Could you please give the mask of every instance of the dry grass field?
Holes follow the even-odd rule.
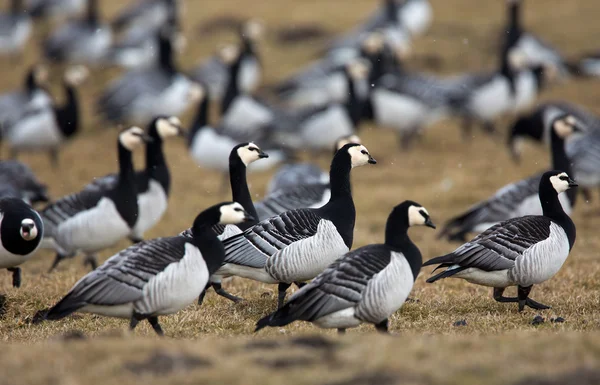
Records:
[[[229,291],[247,300],[235,305],[210,291],[201,309],[194,305],[175,315],[161,319],[168,338],[159,340],[147,324],[140,324],[133,335],[126,332],[128,322],[79,314],[60,321],[31,325],[32,314],[57,302],[86,271],[81,259],[66,261],[54,274],[46,274],[54,255],[43,251],[23,267],[23,287],[12,289],[8,273],[0,273],[0,292],[6,295],[0,311],[0,369],[0,383],[99,384],[115,380],[146,383],[301,384],[495,384],[518,383],[539,384],[600,384],[600,197],[591,202],[579,201],[574,216],[579,236],[568,261],[556,277],[532,290],[532,298],[554,307],[540,314],[547,320],[539,326],[530,323],[538,313],[530,309],[519,313],[515,304],[498,304],[491,299],[491,290],[448,279],[431,285],[424,283],[431,269],[423,270],[411,295],[419,301],[408,303],[391,319],[392,336],[379,336],[366,326],[351,331],[343,338],[302,323],[252,334],[255,321],[275,308],[276,287],[236,279],[225,284]],[[412,152],[400,152],[392,132],[363,125],[360,135],[378,164],[353,170],[353,189],[357,210],[354,247],[381,241],[389,209],[407,198],[425,205],[438,225],[505,184],[547,167],[550,157],[544,148],[529,146],[520,165],[512,163],[504,146],[504,137],[491,138],[477,132],[470,142],[463,141],[456,121],[447,121],[428,130]],[[198,33],[199,25],[220,16],[257,17],[265,21],[270,33],[261,47],[267,84],[282,78],[315,57],[325,39],[287,46],[277,43],[272,34],[282,26],[316,23],[333,34],[346,30],[369,13],[378,2],[374,0],[184,0],[186,7],[184,24],[189,45],[178,61],[186,70],[224,41],[234,41],[235,35],[226,32],[206,36]],[[414,42],[414,54],[409,67],[446,73],[493,68],[498,35],[505,16],[503,0],[432,0],[435,21],[427,34]],[[97,68],[81,91],[85,112],[84,131],[61,152],[61,169],[51,170],[44,155],[30,155],[22,157],[49,186],[53,198],[77,190],[93,178],[116,170],[115,127],[105,126],[92,113],[92,101],[118,70]],[[600,48],[599,2],[588,0],[526,0],[525,25],[558,47],[568,56]],[[155,237],[175,234],[189,226],[199,210],[228,197],[218,195],[220,175],[195,167],[183,142],[175,139],[165,145],[173,178],[171,202],[164,220],[146,236]],[[572,100],[600,114],[600,80],[571,80],[554,86],[543,94],[543,100],[559,99]],[[38,59],[37,43],[49,26],[40,25],[22,62],[0,61],[0,90],[19,87],[25,70]],[[436,239],[436,231],[417,227],[409,233],[427,259],[452,250],[456,246]],[[251,174],[251,191],[260,199],[271,174]],[[103,15],[111,17],[124,5],[122,1],[102,0]],[[100,255],[102,261],[129,244],[125,241]],[[59,84],[60,68],[52,71],[55,86]],[[329,158],[313,160],[327,168]],[[564,317],[565,323],[550,322],[555,317]],[[466,326],[453,326],[458,320],[466,320]],[[504,132],[509,121],[500,124]],[[141,165],[142,153],[135,160]],[[182,119],[190,122],[191,113]]]

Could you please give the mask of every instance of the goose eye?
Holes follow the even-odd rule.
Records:
[[[569,178],[565,176],[562,176],[558,179],[565,181],[569,180],[567,179]]]
[[[240,208],[234,208],[234,211],[238,212],[242,212],[243,210]]]
[[[368,152],[365,150],[361,150],[361,153],[365,155],[368,155]]]
[[[428,215],[425,211],[421,210],[419,212],[424,218],[428,218]]]

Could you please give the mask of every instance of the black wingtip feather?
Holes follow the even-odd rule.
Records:
[[[45,318],[47,320],[58,320],[68,316],[83,307],[86,304],[79,301],[74,301],[69,294],[66,296],[54,306],[46,313]]]
[[[446,278],[454,275],[466,269],[463,267],[458,267],[460,268],[455,268],[450,270],[446,270],[426,280],[427,283],[432,283],[440,279]]]
[[[452,253],[433,258],[423,263],[423,266],[427,266],[437,264],[452,263],[454,260],[454,255],[455,254]]]

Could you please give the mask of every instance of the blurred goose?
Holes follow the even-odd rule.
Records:
[[[55,31],[43,42],[43,49],[44,55],[51,60],[61,62],[74,62],[81,63],[96,64],[103,60],[108,52],[112,43],[113,36],[110,26],[101,22],[98,9],[98,0],[88,0],[86,16],[81,19],[69,22],[61,26]]]
[[[32,28],[32,23],[30,17],[25,11],[23,5],[23,0],[11,0],[9,12],[0,14],[0,54],[13,54],[22,52],[23,49],[31,34]]]
[[[0,269],[6,269],[12,273],[12,283],[13,287],[20,287],[21,283],[21,270],[18,266],[25,262],[34,255],[40,244],[44,231],[43,223],[38,213],[27,204],[20,199],[16,198],[0,198]]]
[[[568,64],[570,71],[573,75],[580,76],[596,77],[600,77],[600,52],[595,52],[591,53],[585,54],[573,62]]]
[[[224,256],[223,246],[214,233],[212,227],[217,224],[238,224],[250,218],[239,203],[225,202],[211,207],[200,213],[193,222],[191,238],[179,236],[153,239],[136,244],[112,256],[101,266],[80,279],[64,298],[55,305],[46,315],[46,319],[51,320],[61,319],[75,312],[86,312],[111,317],[130,319],[130,329],[134,329],[140,321],[147,320],[158,335],[163,335],[163,331],[158,321],[158,316],[173,314],[183,309],[194,301],[204,288],[210,276],[222,263]]]
[[[329,179],[329,174],[325,172],[318,166],[310,163],[292,163],[281,167],[271,180],[265,197],[260,201],[254,204],[259,220],[264,220],[290,210],[305,208],[317,208],[322,206],[329,201],[331,194]],[[360,138],[354,134],[350,136],[339,138],[334,148],[334,154],[345,145],[349,143],[361,144]]]
[[[144,170],[136,172],[135,177],[138,207],[138,216],[129,236],[130,240],[135,243],[143,240],[144,233],[152,228],[160,221],[167,209],[171,182],[169,168],[166,162],[163,150],[163,141],[171,137],[185,135],[182,129],[180,120],[176,117],[159,116],[150,123],[148,131],[150,140],[146,142],[146,165]],[[84,188],[84,191],[95,192],[95,190],[105,191],[115,188],[119,180],[119,174],[111,174],[104,177],[98,178]]]
[[[507,0],[507,9],[508,11],[507,24],[502,30],[503,44],[507,49],[517,51],[524,56],[527,65],[532,66],[539,66],[541,65],[556,68],[563,74],[568,74],[564,59],[556,49],[533,34],[525,30],[522,25],[521,16],[522,0]]]
[[[370,18],[359,27],[354,30],[357,32],[372,31],[380,28],[391,20],[396,20],[408,32],[413,36],[422,35],[428,28],[431,23],[432,15],[432,7],[428,0],[383,0],[382,5]]]
[[[86,5],[89,0],[26,0],[27,8],[30,15],[35,18],[40,18],[67,19],[78,15],[85,10]]]
[[[566,260],[575,242],[576,234],[575,224],[564,211],[558,199],[558,195],[578,185],[564,172],[556,170],[544,173],[539,183],[539,197],[544,215],[531,215],[509,219],[491,227],[450,254],[434,258],[426,262],[424,266],[436,264],[445,270],[428,279],[429,284],[443,278],[451,277],[464,279],[471,283],[495,288],[492,296],[499,302],[517,302],[521,312],[526,305],[537,310],[547,309],[550,307],[532,300],[529,296],[532,286],[546,281],[554,276],[560,269]],[[511,298],[503,296],[505,288],[510,286],[518,286],[518,296]]]
[[[201,93],[200,87],[178,71],[173,60],[173,40],[176,36],[170,28],[163,28],[160,35],[159,64],[155,67],[146,69],[130,71],[109,85],[97,101],[98,111],[106,119],[112,122],[136,122],[140,124],[147,124],[157,115],[177,116],[198,100]]]
[[[409,238],[407,232],[409,227],[421,225],[436,229],[426,209],[419,204],[411,201],[405,201],[393,209],[387,220],[385,235],[385,243],[367,245],[347,253],[332,264],[312,281],[293,294],[285,305],[273,313],[259,320],[256,325],[256,331],[268,326],[273,327],[285,326],[295,321],[307,321],[323,328],[337,328],[342,334],[346,328],[356,327],[365,322],[373,324],[379,332],[388,332],[388,318],[404,304],[421,269],[422,257],[418,248]]]
[[[450,240],[464,242],[467,234],[471,232],[481,232],[495,224],[513,218],[528,215],[541,215],[542,209],[538,196],[539,183],[543,173],[538,173],[530,177],[505,186],[499,190],[490,198],[475,205],[464,213],[451,219],[444,227],[440,233],[439,238],[446,237]],[[566,172],[571,174],[571,165],[565,150],[565,140],[581,129],[571,115],[564,115],[555,118],[551,124],[551,142],[552,168]],[[559,199],[564,210],[569,216],[576,202],[576,190],[571,190],[564,194],[560,195]]]
[[[44,223],[45,231],[43,247],[56,249],[57,254],[50,271],[54,269],[63,259],[75,256],[76,252],[83,252],[86,257],[85,262],[93,268],[98,267],[95,253],[115,244],[120,240],[130,235],[138,216],[137,191],[131,152],[145,141],[151,140],[145,132],[138,127],[132,127],[119,134],[117,143],[119,163],[118,183],[112,188],[104,190],[97,189],[93,190],[87,189],[64,197],[46,207],[41,213]]]
[[[126,8],[117,15],[112,23],[114,30],[120,30],[126,27],[130,29],[140,28],[141,29],[157,29],[164,25],[172,15],[178,13],[178,0],[139,0]]]
[[[81,66],[75,66],[67,69],[64,76],[63,81],[66,97],[64,104],[59,106],[43,107],[35,109],[31,108],[22,115],[13,125],[6,124],[4,135],[10,149],[11,157],[15,158],[21,151],[49,151],[52,166],[58,166],[58,148],[77,133],[80,127],[80,114],[79,99],[76,88],[88,77],[88,70]]]
[[[262,23],[256,20],[249,20],[240,26],[239,34],[240,40],[239,48],[240,62],[240,74],[237,80],[237,85],[243,93],[253,92],[260,83],[262,72],[259,53],[257,51],[256,46],[264,33],[264,27]],[[192,71],[191,75],[193,79],[208,86],[210,93],[215,99],[220,100],[224,95],[231,76],[228,70],[228,64],[221,55],[217,55],[210,58],[203,62]]]
[[[1,194],[0,192],[0,197],[12,197],[21,199],[27,203],[33,205],[42,202],[48,202],[49,199],[46,185],[40,182],[29,166],[21,162],[13,160],[2,160],[0,163],[0,186],[4,186]]]
[[[3,132],[7,124],[12,124],[16,121],[29,109],[37,109],[50,106],[52,103],[52,98],[44,86],[47,80],[48,74],[46,66],[38,64],[31,67],[26,76],[22,90],[16,90],[0,95],[0,128]]]
[[[303,282],[314,278],[328,266],[352,247],[355,218],[355,209],[350,187],[350,172],[353,167],[376,163],[364,146],[356,144],[347,144],[338,151],[332,160],[330,173],[331,189],[331,198],[325,206],[317,209],[300,209],[286,212],[261,222],[242,233],[223,240],[226,252],[225,263],[215,274],[222,277],[237,276],[271,284],[279,283],[278,305],[282,307],[287,288],[294,282]]]

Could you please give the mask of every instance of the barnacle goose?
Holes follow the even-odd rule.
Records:
[[[21,283],[21,270],[18,266],[25,262],[33,255],[40,245],[44,232],[44,227],[40,215],[26,203],[17,198],[0,198],[0,268],[5,269],[12,273],[13,287],[20,287]]]
[[[116,30],[120,30],[126,28],[131,29],[135,28],[152,29],[158,28],[165,24],[172,15],[178,12],[178,0],[146,0],[142,1],[138,1],[120,12],[111,23],[112,27]]]
[[[331,194],[329,179],[329,174],[324,172],[321,168],[316,165],[309,163],[296,163],[282,166],[271,180],[265,197],[260,201],[254,204],[259,220],[263,220],[280,214],[287,211],[303,208],[317,208],[322,206],[329,201]],[[351,143],[361,144],[360,138],[355,135],[350,135],[338,139],[334,148],[333,155],[346,144]]]
[[[463,213],[449,220],[439,234],[439,238],[446,237],[450,240],[465,242],[466,235],[471,232],[482,232],[497,223],[517,217],[528,215],[542,215],[542,206],[539,199],[539,183],[544,173],[536,173],[535,175],[503,187],[487,200],[478,203]],[[571,165],[565,150],[565,140],[577,132],[581,130],[571,115],[563,115],[554,119],[552,123],[551,144],[552,169],[556,169],[571,174]],[[570,215],[576,200],[576,190],[571,190],[564,194],[560,195],[559,199],[565,212]]]
[[[355,30],[358,31],[371,31],[379,28],[391,20],[397,20],[411,35],[416,36],[423,34],[428,28],[431,22],[432,16],[432,7],[428,0],[383,0],[382,5],[364,24]]]
[[[46,39],[43,43],[43,50],[45,57],[51,60],[59,62],[71,62],[95,64],[104,59],[109,50],[112,43],[113,36],[110,26],[101,22],[98,7],[98,0],[88,0],[86,16],[82,19],[69,22],[61,26]]]
[[[570,71],[573,75],[580,76],[596,77],[600,77],[600,52],[595,52],[582,55],[581,57],[574,62],[568,64]]]
[[[149,230],[157,224],[167,210],[171,179],[169,169],[164,156],[163,147],[163,140],[176,136],[185,136],[180,121],[177,117],[158,116],[149,124],[148,134],[151,139],[146,144],[146,165],[144,170],[136,172],[135,177],[137,193],[138,215],[129,237],[134,243],[142,241],[145,232]],[[98,189],[104,191],[115,188],[119,179],[118,175],[112,174],[101,178],[97,178],[84,189],[91,191]]]
[[[565,262],[575,242],[576,234],[575,224],[562,208],[557,195],[578,185],[564,172],[556,170],[544,173],[539,183],[539,195],[544,215],[532,215],[515,218],[504,221],[488,229],[450,254],[434,258],[426,262],[424,266],[436,264],[445,270],[428,279],[429,284],[446,277],[462,278],[471,283],[495,288],[492,296],[499,302],[518,302],[520,312],[527,306],[537,310],[550,308],[527,297],[533,285],[542,283],[554,276]],[[504,297],[503,294],[506,287],[518,285],[518,297]]]
[[[44,83],[46,83],[48,75],[48,71],[45,65],[38,64],[31,67],[27,73],[24,84],[23,89],[13,91],[0,95],[0,130],[4,131],[6,125],[18,120],[24,113],[30,109],[37,109],[51,105],[52,101],[50,95],[44,87]]]
[[[312,279],[320,273],[330,264],[351,248],[356,214],[350,186],[350,170],[354,167],[376,163],[364,146],[356,144],[347,144],[338,151],[333,158],[330,171],[331,197],[327,204],[317,209],[300,209],[286,212],[261,222],[242,233],[224,240],[226,254],[224,265],[215,273],[221,277],[238,276],[272,284],[279,283],[278,305],[283,305],[287,288],[294,282],[300,282]]]
[[[211,228],[217,224],[233,224],[240,223],[251,218],[238,202],[226,202],[211,207],[200,213],[194,221],[192,228],[192,237],[177,236],[153,239],[136,244],[114,255],[101,266],[80,279],[64,298],[46,313],[46,319],[53,320],[61,319],[75,312],[86,312],[111,317],[130,319],[130,329],[134,329],[139,322],[146,319],[158,335],[164,335],[157,316],[173,314],[181,310],[193,302],[204,288],[210,275],[220,266],[224,257],[223,246]]]
[[[23,9],[23,0],[11,0],[9,12],[0,14],[0,54],[13,54],[20,53],[24,47],[31,34],[32,28],[32,23],[30,17]]]
[[[171,27],[167,26],[160,30],[159,63],[156,67],[130,71],[109,85],[97,101],[98,112],[106,119],[113,122],[134,122],[138,124],[147,124],[157,115],[177,116],[198,100],[201,92],[200,86],[193,82],[182,73],[178,71],[173,59],[173,45],[177,35]]]
[[[10,197],[19,198],[29,204],[34,204],[42,202],[48,202],[49,199],[47,191],[47,186],[39,181],[29,166],[21,162],[13,160],[2,160],[0,163],[0,186],[2,186],[2,192],[0,192],[0,197]]]
[[[90,0],[26,0],[27,9],[30,15],[35,18],[41,18],[43,17],[57,19],[67,19],[71,17],[79,15],[85,8],[87,3]]]
[[[502,29],[503,45],[508,49],[517,51],[524,56],[527,65],[547,65],[556,68],[563,74],[568,73],[565,61],[557,50],[533,34],[525,30],[522,25],[521,16],[522,0],[507,0],[507,12],[508,10],[507,25]]]
[[[58,153],[60,146],[77,133],[80,127],[80,114],[79,99],[76,88],[84,82],[88,76],[88,69],[80,65],[67,68],[63,80],[63,85],[66,95],[66,99],[63,105],[55,105],[29,109],[25,112],[12,124],[6,123],[3,134],[8,144],[12,158],[16,157],[21,151],[48,151],[53,166],[58,166]]]
[[[97,263],[95,253],[113,245],[130,234],[136,222],[138,214],[137,193],[132,157],[132,151],[151,138],[140,128],[134,126],[120,133],[117,141],[119,164],[118,182],[113,188],[104,190],[98,189],[87,189],[64,197],[46,207],[41,213],[44,223],[45,231],[43,247],[56,249],[57,253],[55,260],[50,269],[51,272],[63,259],[72,257],[81,250],[86,256],[86,264],[90,264],[92,268],[96,268]]]
[[[260,82],[262,74],[262,70],[260,61],[260,57],[256,47],[261,38],[264,33],[264,26],[259,20],[249,20],[240,26],[239,34],[240,38],[239,48],[240,64],[240,73],[237,79],[237,85],[242,93],[248,93],[254,91]],[[231,73],[228,69],[229,65],[224,59],[222,55],[216,55],[199,64],[191,73],[191,77],[197,81],[208,86],[210,93],[215,99],[220,100],[224,95],[230,80]]]
[[[312,281],[293,294],[285,305],[257,322],[255,332],[267,326],[284,326],[299,320],[310,322],[322,328],[337,328],[342,334],[346,328],[356,327],[365,322],[374,324],[378,331],[388,332],[388,318],[404,304],[421,269],[422,257],[418,247],[412,242],[407,233],[409,227],[419,225],[435,228],[426,209],[419,204],[411,201],[405,201],[394,208],[387,219],[385,235],[385,243],[367,245],[347,253],[333,263]]]

